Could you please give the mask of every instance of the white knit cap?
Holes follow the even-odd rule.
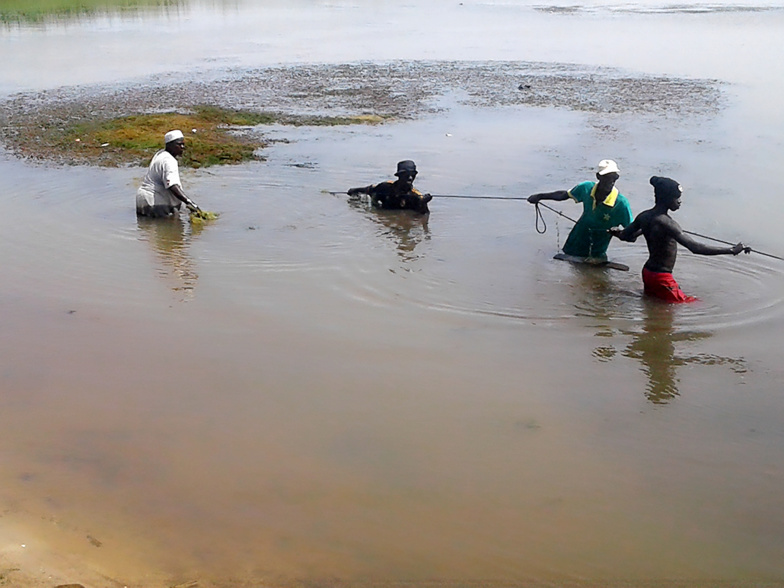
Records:
[[[183,133],[179,130],[173,130],[166,133],[164,137],[164,141],[166,145],[167,144],[175,140],[179,139],[184,138]]]

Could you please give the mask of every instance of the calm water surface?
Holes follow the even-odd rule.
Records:
[[[169,585],[194,578],[366,582],[607,582],[619,580],[784,581],[784,421],[781,416],[784,262],[760,256],[699,257],[682,250],[675,276],[701,302],[672,308],[642,299],[639,271],[646,258],[644,244],[612,244],[612,256],[633,268],[628,272],[586,270],[551,260],[572,224],[546,211],[547,233],[536,233],[533,207],[518,201],[434,199],[429,219],[379,212],[326,192],[388,179],[398,159],[416,159],[420,189],[440,194],[518,196],[573,186],[603,157],[616,158],[624,173],[618,185],[638,212],[653,203],[649,175],[671,175],[685,185],[684,207],[676,215],[685,228],[782,255],[778,170],[784,154],[782,7],[773,4],[713,3],[688,10],[656,3],[571,5],[506,2],[299,2],[184,3],[171,8],[6,26],[0,32],[2,94],[80,84],[125,84],[152,74],[202,77],[213,71],[285,63],[401,59],[509,59],[613,66],[632,73],[714,78],[723,84],[726,106],[715,116],[691,119],[609,116],[543,109],[472,109],[458,106],[424,119],[373,127],[269,129],[271,136],[290,140],[267,149],[268,161],[183,173],[185,188],[204,208],[222,212],[219,221],[198,231],[181,221],[145,223],[134,217],[133,195],[143,169],[60,168],[0,158],[2,284],[0,291],[0,500],[7,524],[21,523],[35,540],[80,555],[129,585]]]

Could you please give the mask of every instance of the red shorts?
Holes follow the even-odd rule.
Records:
[[[643,268],[642,273],[645,294],[670,302],[677,303],[681,303],[697,301],[698,298],[684,294],[675,280],[671,273],[655,272]]]

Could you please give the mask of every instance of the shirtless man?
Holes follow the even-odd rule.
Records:
[[[649,183],[654,187],[655,206],[639,214],[626,229],[614,228],[610,229],[610,234],[624,241],[634,242],[641,234],[645,237],[649,253],[649,257],[642,270],[642,276],[645,294],[670,302],[690,302],[698,299],[682,292],[672,275],[676,259],[678,242],[693,253],[703,255],[737,255],[742,251],[748,253],[752,250],[740,243],[730,247],[716,247],[703,244],[694,240],[682,230],[678,223],[669,216],[668,212],[679,210],[681,203],[682,187],[674,180],[666,177],[652,176]]]
[[[396,181],[389,181],[363,187],[349,189],[347,193],[350,197],[359,194],[369,194],[374,206],[385,209],[409,209],[424,214],[429,213],[428,203],[433,197],[429,194],[423,194],[412,186],[417,173],[415,162],[406,159],[397,164]]]

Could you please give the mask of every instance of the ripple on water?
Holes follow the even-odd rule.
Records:
[[[15,287],[51,296],[77,296],[81,300],[109,300],[127,277],[132,261],[124,256],[125,243],[134,238],[135,214],[127,205],[132,196],[120,198],[119,194],[129,190],[122,177],[110,171],[81,168],[37,168],[14,163],[9,165],[13,183],[4,193],[4,212],[15,221],[4,228],[4,238],[15,244],[15,254],[4,262],[5,270],[16,277]]]
[[[780,267],[774,266],[777,262],[752,254],[733,259],[723,256],[700,258],[699,265],[694,265],[692,271],[679,280],[685,290],[687,282],[695,282],[693,288],[701,301],[683,306],[680,320],[685,328],[699,325],[713,330],[740,327],[746,327],[780,318],[784,312],[784,279]]]
[[[625,259],[633,268],[619,289],[601,292],[597,296],[585,297],[576,304],[577,314],[587,316],[599,316],[609,313],[616,319],[638,321],[646,305],[660,305],[672,307],[677,317],[677,328],[686,330],[695,328],[714,330],[750,326],[784,316],[784,281],[780,269],[763,257],[751,255],[732,258],[725,256],[705,257],[682,252],[673,274],[686,294],[698,296],[699,300],[693,303],[674,305],[643,297],[641,278],[636,269],[644,264],[645,256],[641,250],[632,259]]]
[[[386,280],[376,280],[370,267],[342,266],[341,288],[346,296],[379,306],[406,305],[435,310],[529,321],[560,322],[580,317],[592,320],[598,318],[624,323],[640,321],[645,305],[658,302],[644,298],[639,270],[646,259],[642,248],[618,259],[632,267],[630,272],[576,266],[536,254],[520,245],[513,233],[484,239],[467,235],[460,217],[446,216],[439,221],[434,235],[419,228],[421,242],[401,253],[401,240],[391,231],[378,229],[376,239],[383,237],[397,249],[399,261],[391,266]],[[676,329],[706,329],[713,330],[750,326],[779,318],[784,314],[784,281],[780,269],[763,257],[751,255],[736,258],[696,256],[683,252],[674,273],[685,292],[699,295],[699,302],[674,306],[677,319]],[[454,249],[461,234],[464,241],[461,251]]]
[[[52,284],[79,285],[80,295],[119,302],[134,295],[117,284],[138,281],[140,274],[173,276],[172,288],[194,289],[198,280],[213,279],[217,290],[232,292],[243,303],[254,305],[262,293],[285,302],[331,299],[333,305],[362,303],[376,309],[403,307],[531,322],[561,322],[578,318],[638,322],[644,311],[639,270],[645,259],[644,247],[617,248],[618,259],[633,268],[628,272],[579,267],[550,258],[557,245],[519,223],[525,211],[512,202],[474,204],[440,201],[432,219],[403,212],[389,213],[298,186],[283,175],[275,184],[259,185],[255,169],[238,168],[219,177],[193,175],[187,179],[205,194],[215,189],[209,183],[231,184],[232,201],[225,200],[220,220],[197,231],[185,221],[145,223],[136,220],[132,206],[133,181],[140,170],[35,169],[25,191],[17,190],[6,195],[7,209],[25,222],[5,223],[4,238],[29,244],[5,262],[9,274],[24,275],[25,287],[43,291]],[[700,296],[700,302],[676,307],[677,329],[722,329],[759,324],[782,316],[784,293],[779,262],[753,254],[736,258],[695,256],[682,251],[675,274],[685,292]],[[106,185],[107,198],[97,204],[95,185]],[[146,243],[147,248],[129,247],[128,243]]]
[[[337,263],[334,284],[342,297],[381,309],[400,307],[473,315],[494,316],[503,319],[534,321],[562,321],[574,317],[574,306],[561,304],[561,296],[555,294],[573,270],[566,264],[532,254],[521,242],[519,221],[511,220],[507,224],[498,222],[499,208],[474,209],[463,206],[441,211],[430,219],[406,212],[381,211],[352,203],[353,218],[343,218],[337,231],[332,252]]]

